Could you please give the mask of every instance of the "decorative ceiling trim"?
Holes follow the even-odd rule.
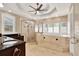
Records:
[[[11,9],[12,11],[11,13],[13,13],[21,16],[21,15],[28,18],[31,18],[31,19],[44,19],[44,18],[57,17],[59,16],[67,15],[69,11],[68,10],[70,4],[67,3],[64,4],[61,3],[60,5],[59,3],[43,3],[46,4],[47,6],[46,8],[49,10],[45,11],[45,13],[41,12],[42,14],[39,14],[39,15],[34,15],[34,14],[28,12],[28,10],[30,10],[31,8],[28,7],[25,7],[25,6],[29,6],[30,4],[35,4],[35,3],[4,3],[4,8],[0,8],[1,10],[4,10],[7,11],[8,9]],[[24,6],[24,5],[26,5]],[[23,9],[23,8],[25,8]],[[34,5],[35,6],[35,5]]]

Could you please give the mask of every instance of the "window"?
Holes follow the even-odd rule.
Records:
[[[63,34],[67,34],[67,23],[60,23],[60,33]]]
[[[4,15],[3,16],[3,33],[15,32],[15,17],[11,15],[6,14]]]
[[[59,33],[59,23],[54,23],[54,33]]]
[[[43,24],[43,31],[44,33],[48,31],[47,24]]]
[[[53,32],[53,25],[52,24],[48,24],[48,32],[51,33]]]
[[[38,25],[40,26],[36,25],[35,28],[35,32],[42,32],[43,29],[43,33],[47,33],[58,34],[67,35],[67,29],[68,31],[67,26],[67,22],[60,22],[62,23],[58,23],[48,24],[42,24],[44,25],[40,24]],[[42,28],[42,26],[43,26],[43,27]]]
[[[35,32],[38,32],[38,24],[36,24],[35,27]]]
[[[39,24],[39,32],[42,32],[42,24]]]

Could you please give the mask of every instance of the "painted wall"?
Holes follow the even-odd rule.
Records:
[[[41,19],[39,20],[34,21],[38,24],[42,22],[46,24],[50,24],[60,22],[67,22],[68,21],[67,16],[66,14],[66,16],[62,16],[51,18],[42,19],[41,21]]]

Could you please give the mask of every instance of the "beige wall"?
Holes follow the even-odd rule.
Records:
[[[20,32],[22,30],[20,29],[21,27],[20,21],[21,23],[20,18],[19,16],[16,16],[16,28],[15,26],[16,32]]]
[[[37,20],[36,21],[37,24],[41,23],[50,24],[60,22],[67,22],[68,21],[67,16],[62,16],[58,17],[48,18],[47,19]]]

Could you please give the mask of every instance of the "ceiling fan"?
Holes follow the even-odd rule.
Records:
[[[33,11],[28,11],[31,12],[35,12],[35,16],[38,12],[43,11],[46,9],[42,9],[43,5],[43,4],[36,3],[37,7],[36,8],[30,5],[28,6],[33,9],[35,10]]]

